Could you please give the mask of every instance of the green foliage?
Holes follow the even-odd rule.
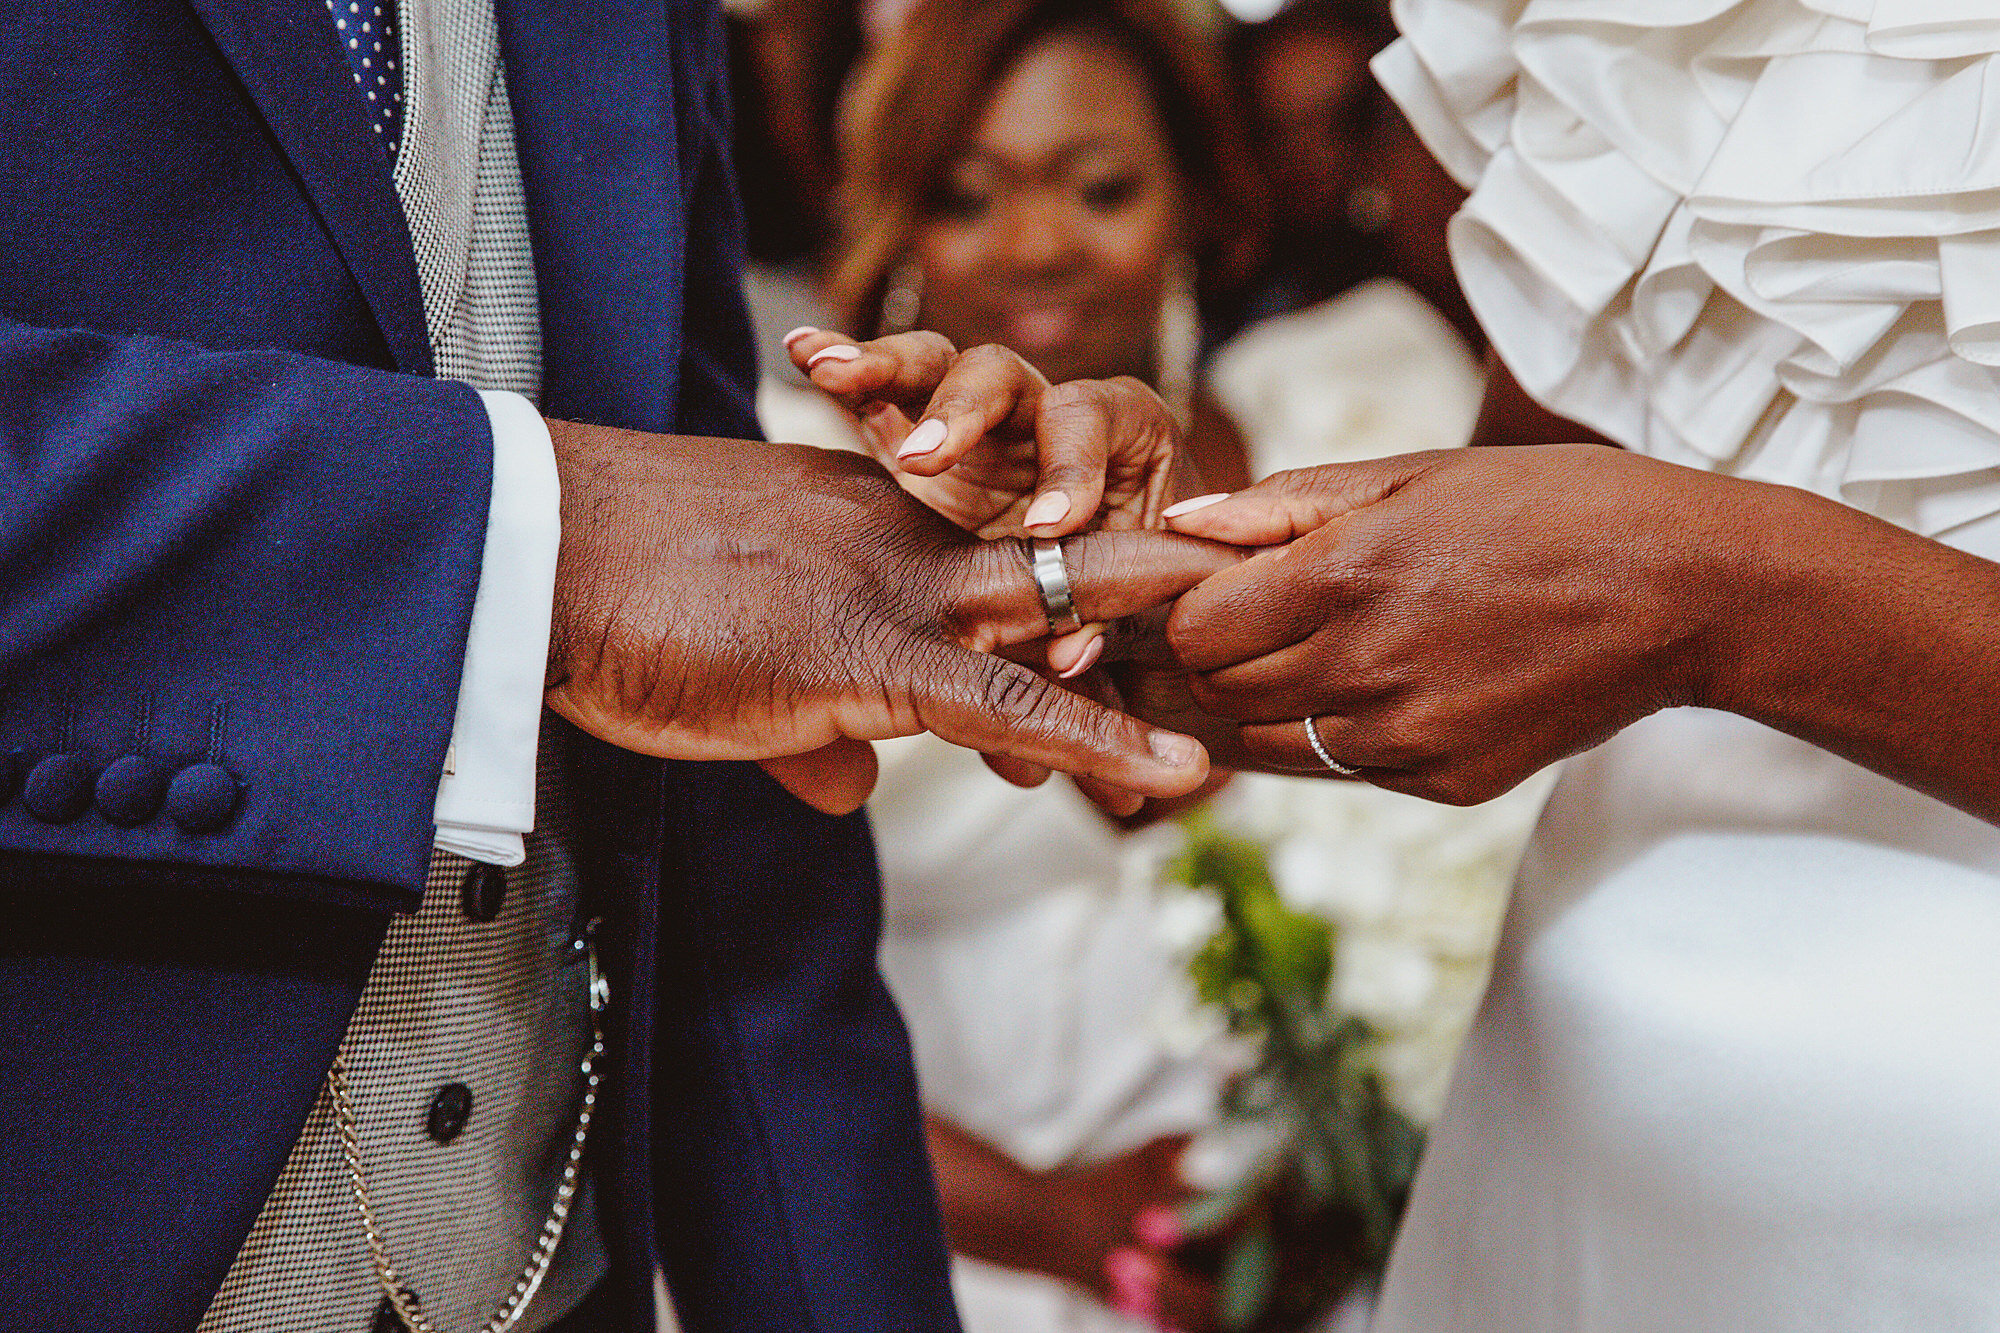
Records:
[[[1219,1277],[1218,1314],[1224,1328],[1234,1333],[1253,1328],[1268,1306],[1277,1281],[1279,1261],[1278,1247],[1268,1225],[1251,1226],[1228,1250]]]
[[[1381,1271],[1424,1143],[1422,1131],[1388,1100],[1375,1064],[1380,1037],[1365,1021],[1335,1012],[1329,1000],[1337,940],[1333,923],[1287,906],[1277,890],[1262,846],[1218,831],[1204,813],[1185,819],[1189,845],[1169,869],[1170,879],[1219,900],[1223,924],[1189,963],[1199,999],[1222,1010],[1232,1032],[1251,1040],[1257,1059],[1228,1094],[1229,1113],[1276,1126],[1279,1147],[1240,1182],[1190,1203],[1181,1218],[1190,1235],[1213,1235],[1221,1244],[1218,1274],[1225,1327],[1243,1331],[1299,1327],[1333,1303],[1354,1279]]]

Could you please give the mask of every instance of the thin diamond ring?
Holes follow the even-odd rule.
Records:
[[[1303,721],[1307,738],[1314,752],[1327,768],[1339,775],[1347,777],[1358,777],[1358,770],[1336,761],[1327,751],[1318,731],[1315,717],[1309,717]]]

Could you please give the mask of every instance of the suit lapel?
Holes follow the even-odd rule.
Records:
[[[656,0],[495,0],[540,294],[544,379],[542,407],[548,414],[658,432],[672,429],[677,391],[685,234],[675,100],[675,56],[669,14],[683,7]]]
[[[323,0],[190,0],[223,56],[236,72],[295,171],[377,320],[398,369],[419,375],[432,372],[431,354],[410,238],[384,154],[371,130]]]

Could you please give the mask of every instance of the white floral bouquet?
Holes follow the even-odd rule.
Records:
[[[1199,1008],[1182,1026],[1230,1033],[1242,1073],[1230,1084],[1225,1110],[1259,1146],[1245,1168],[1183,1209],[1180,1225],[1217,1274],[1225,1327],[1264,1333],[1308,1327],[1384,1264],[1421,1150],[1422,1129],[1439,1109],[1452,1062],[1486,972],[1502,898],[1547,781],[1469,812],[1434,806],[1357,785],[1242,778],[1215,807],[1184,819],[1182,850],[1164,867],[1167,929],[1186,958]]]

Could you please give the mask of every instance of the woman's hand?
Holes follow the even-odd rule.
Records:
[[[1178,1172],[1187,1137],[1165,1136],[1108,1161],[1062,1171],[1032,1172],[948,1120],[933,1114],[926,1117],[926,1128],[953,1251],[992,1263],[1051,1276],[1091,1291],[1113,1309],[1186,1333],[1209,1333],[1218,1327],[1213,1281],[1178,1262],[1174,1251],[1180,1240],[1173,1211],[1192,1194]]]
[[[1061,537],[1089,529],[1157,527],[1162,513],[1184,486],[1180,427],[1158,395],[1137,380],[1074,381],[1053,386],[1017,354],[993,344],[960,352],[938,334],[917,331],[861,343],[829,331],[799,330],[786,342],[793,362],[853,415],[871,452],[914,497],[958,526],[983,536]]]
[[[1159,1138],[1110,1161],[1038,1177],[1045,1205],[1063,1220],[1064,1242],[1054,1256],[1053,1272],[1090,1289],[1110,1307],[1180,1333],[1206,1333],[1219,1327],[1214,1280],[1179,1263],[1174,1252],[1179,1240],[1175,1209],[1193,1193],[1180,1177],[1179,1163],[1188,1143],[1186,1135]]]
[[[1447,451],[1283,473],[1230,498],[1183,510],[1168,522],[1177,531],[1266,550],[1187,593],[1167,622],[1167,642],[1190,673],[1185,687],[1199,708],[1241,722],[1242,749],[1265,768],[1325,774],[1303,728],[1312,716],[1328,754],[1374,784],[1458,805],[1495,797],[1545,765],[1592,746],[1656,709],[1700,701],[1717,625],[1743,613],[1741,572],[1757,563],[1766,544],[1762,512],[1775,488],[1717,477],[1593,445]]]

